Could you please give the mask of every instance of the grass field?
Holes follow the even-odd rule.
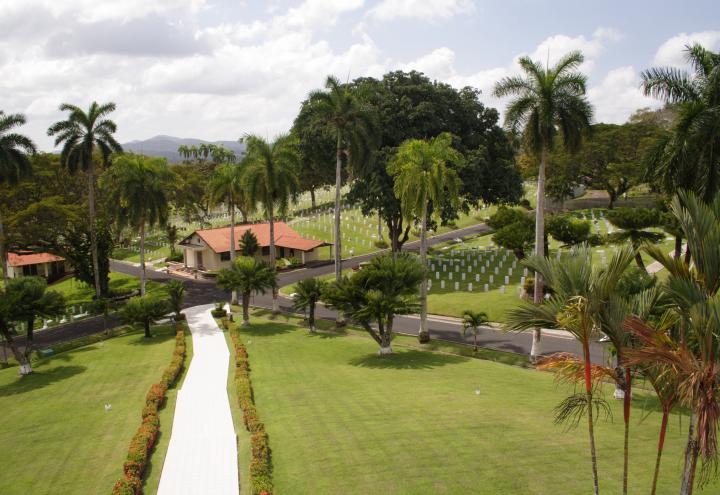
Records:
[[[65,296],[68,306],[82,305],[91,302],[95,293],[94,288],[71,277],[51,285],[49,288],[61,293]],[[111,292],[125,292],[139,288],[140,284],[139,278],[117,272],[111,272],[109,285]],[[154,282],[148,280],[146,287],[148,293],[159,293],[164,290],[162,284]]]
[[[376,357],[377,346],[369,338],[331,334],[310,335],[306,330],[287,324],[256,319],[250,328],[241,330],[249,350],[255,396],[260,414],[270,436],[276,494],[436,494],[440,493],[571,494],[591,493],[592,487],[586,428],[567,430],[553,423],[553,409],[569,390],[555,385],[550,374],[486,361],[399,347],[391,358]],[[632,411],[630,493],[649,492],[660,420],[656,401],[647,393],[637,390]],[[612,400],[610,388],[606,389],[615,421],[600,421],[597,428],[598,458],[602,492],[620,493],[622,473],[622,404]],[[658,494],[677,494],[685,421],[681,431],[677,415],[670,422]],[[717,483],[695,493],[717,493],[720,487]]]
[[[4,418],[0,425],[0,441],[7,459],[0,473],[0,491],[3,495],[48,494],[93,494],[108,493],[121,473],[129,442],[139,423],[145,395],[151,384],[158,381],[170,360],[174,345],[174,329],[168,325],[154,328],[155,338],[145,340],[140,331],[67,352],[38,362],[35,374],[22,378],[17,375],[17,368],[0,370],[0,407]],[[111,404],[111,411],[105,412],[105,403]]]

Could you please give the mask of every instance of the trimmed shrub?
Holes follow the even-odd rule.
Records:
[[[251,450],[250,477],[253,495],[271,495],[272,489],[272,470],[271,455],[268,436],[258,414],[254,399],[250,377],[250,368],[247,349],[240,340],[237,331],[232,331],[231,336],[235,352],[235,381],[239,405],[243,413],[243,420],[246,428],[251,434],[250,438]]]
[[[175,346],[170,364],[163,373],[160,383],[152,384],[146,396],[146,403],[141,412],[141,424],[130,442],[126,459],[123,465],[123,477],[116,482],[112,490],[112,495],[142,495],[142,478],[150,458],[156,440],[160,430],[160,424],[158,412],[164,403],[165,395],[169,387],[174,385],[183,368],[186,351],[184,327],[180,324],[176,324],[176,331]]]

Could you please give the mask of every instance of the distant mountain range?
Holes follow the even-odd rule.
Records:
[[[124,150],[151,156],[157,156],[166,158],[170,162],[181,162],[183,159],[178,152],[178,147],[183,144],[187,146],[198,146],[201,144],[208,144],[223,145],[234,152],[239,157],[243,155],[245,151],[245,145],[241,144],[236,141],[207,141],[191,138],[179,138],[171,136],[160,135],[144,140],[137,140],[122,144]]]

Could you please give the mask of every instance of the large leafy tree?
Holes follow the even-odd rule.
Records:
[[[213,204],[225,204],[228,210],[230,217],[230,229],[229,244],[230,258],[232,263],[236,257],[235,229],[236,219],[236,209],[240,210],[244,224],[247,221],[248,203],[242,181],[243,179],[243,169],[240,164],[230,163],[226,163],[216,168],[212,175],[208,184],[208,192],[209,198]],[[237,295],[233,292],[232,304],[237,304]]]
[[[586,97],[586,76],[577,70],[584,60],[583,54],[576,51],[563,56],[552,68],[526,57],[519,58],[519,63],[524,75],[503,78],[495,87],[494,95],[498,97],[513,97],[507,107],[505,118],[506,125],[514,133],[522,132],[526,148],[540,158],[537,182],[536,219],[535,226],[535,253],[539,256],[544,256],[544,222],[546,167],[548,154],[554,149],[557,134],[561,134],[563,146],[573,151],[580,147],[584,131],[589,127],[592,116],[592,108]],[[535,358],[541,354],[541,331],[538,327],[534,332],[531,357]],[[536,273],[534,288],[534,302],[539,305],[543,296],[542,281]]]
[[[564,400],[558,408],[558,420],[574,419],[577,423],[585,414],[587,419],[594,489],[596,495],[599,491],[594,429],[594,410],[607,406],[601,399],[594,395],[595,381],[590,355],[590,344],[601,324],[603,312],[611,300],[618,282],[631,261],[634,253],[628,248],[624,248],[614,255],[607,268],[594,267],[589,249],[579,249],[563,260],[550,259],[544,256],[534,255],[524,261],[525,265],[540,274],[553,291],[553,295],[539,304],[525,302],[508,313],[508,328],[523,331],[538,328],[561,328],[571,333],[582,346],[581,374],[584,384],[584,393],[575,394]],[[549,357],[544,366],[577,368],[577,358],[563,353]]]
[[[146,276],[145,259],[145,240],[147,228],[166,225],[169,213],[169,186],[173,176],[164,158],[125,154],[114,159],[112,168],[102,177],[101,185],[119,228],[129,227],[139,233],[140,239],[139,253],[141,269],[140,286],[140,294],[145,295]]]
[[[365,216],[379,212],[388,230],[390,244],[393,251],[400,250],[409,237],[411,226],[404,220],[400,202],[394,194],[394,182],[386,167],[399,146],[408,139],[429,139],[447,131],[454,136],[453,147],[465,157],[461,163],[449,165],[460,177],[459,203],[452,205],[448,201],[432,207],[440,211],[440,223],[446,224],[456,219],[459,213],[482,203],[515,202],[522,197],[522,180],[514,160],[514,151],[506,133],[497,125],[498,115],[496,110],[485,106],[480,102],[478,90],[468,87],[458,90],[447,84],[432,81],[421,73],[396,71],[384,75],[382,79],[358,78],[351,83],[360,98],[377,108],[381,134],[378,153],[372,163],[359,172],[352,184],[348,199],[359,204]]]
[[[581,151],[574,160],[582,164],[581,174],[585,177],[585,181],[592,187],[606,191],[609,198],[608,208],[612,209],[616,201],[631,189],[643,183],[646,179],[644,163],[645,157],[651,150],[656,140],[660,138],[664,133],[659,127],[647,123],[623,124],[622,125],[598,124],[592,126],[590,136],[585,142]]]
[[[243,318],[243,326],[249,326],[249,311],[250,299],[253,294],[263,294],[268,290],[276,290],[277,284],[277,274],[275,269],[266,263],[250,257],[240,256],[234,261],[230,268],[220,270],[218,274],[217,284],[221,289],[239,292],[242,298]]]
[[[290,202],[295,199],[299,186],[297,177],[294,172],[297,168],[300,158],[295,144],[289,136],[285,135],[279,137],[271,143],[258,136],[249,135],[244,138],[247,148],[247,154],[244,160],[246,169],[243,179],[243,186],[247,192],[249,204],[253,206],[260,204],[269,223],[270,240],[269,253],[269,259],[272,270],[276,271],[276,256],[274,226],[274,221],[277,214],[283,215],[287,213]],[[277,287],[274,287],[272,309],[275,314],[279,311]]]
[[[342,268],[341,199],[343,157],[351,168],[359,169],[370,160],[375,150],[378,132],[376,116],[372,108],[358,99],[349,86],[341,84],[339,80],[333,76],[328,76],[325,85],[325,91],[317,91],[310,94],[309,100],[314,101],[318,115],[329,124],[333,131],[335,143],[335,169],[334,248],[335,273],[336,281],[340,281]],[[338,318],[342,321],[342,315]]]
[[[98,165],[105,167],[109,166],[112,153],[122,153],[122,148],[113,136],[118,126],[107,116],[116,109],[114,102],[100,104],[93,102],[86,112],[77,106],[69,104],[61,104],[60,111],[68,112],[67,119],[53,124],[48,130],[48,135],[55,136],[55,145],[63,144],[60,157],[61,163],[73,173],[81,169],[87,174],[88,186],[88,216],[95,290],[97,299],[102,296],[97,241],[95,191],[96,183],[96,169]]]
[[[373,258],[368,265],[351,277],[344,276],[340,281],[329,284],[324,292],[322,300],[331,308],[342,311],[350,318],[358,323],[380,346],[379,355],[392,354],[391,342],[393,337],[393,323],[395,315],[410,314],[418,310],[417,294],[420,282],[426,275],[426,271],[414,255],[407,253],[398,253],[394,256],[386,255]]]
[[[720,54],[709,50],[697,44],[686,47],[686,56],[693,72],[670,67],[652,68],[642,73],[644,94],[659,98],[674,106],[677,114],[669,134],[660,138],[650,161],[650,172],[663,186],[666,192],[673,194],[679,187],[700,191],[705,201],[710,202],[720,188]]]
[[[22,178],[30,175],[32,168],[28,155],[36,153],[35,144],[27,137],[14,131],[16,127],[24,125],[26,121],[22,114],[7,114],[0,110],[0,185],[6,184],[12,185]],[[3,281],[7,282],[6,243],[2,211],[0,214],[0,261],[2,268]]]
[[[395,181],[395,193],[401,204],[401,210],[408,224],[419,218],[420,225],[420,260],[423,266],[427,266],[427,230],[428,210],[430,204],[441,205],[447,197],[456,203],[461,181],[456,172],[448,167],[448,162],[457,163],[462,162],[462,156],[452,146],[452,136],[447,132],[427,141],[414,139],[406,141],[399,147],[395,155],[391,160],[388,171]],[[423,279],[420,285],[420,329],[418,337],[420,342],[429,342],[429,334],[427,324],[427,280]]]

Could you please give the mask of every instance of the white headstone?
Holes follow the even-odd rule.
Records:
[[[493,283],[494,282],[494,278],[493,275],[489,275],[489,283]]]
[[[484,291],[487,292],[488,292],[489,288],[489,285],[488,284],[484,284]]]
[[[440,283],[441,285],[441,289],[444,289],[445,287],[445,281],[443,280],[442,279]]]
[[[468,291],[472,292],[473,288],[473,284],[471,283],[469,283],[468,286]]]
[[[503,294],[505,293],[505,287],[504,285],[500,287],[500,293]]]
[[[458,291],[459,289],[459,282],[455,282],[455,291]]]
[[[504,277],[504,282],[506,285],[509,284],[509,277],[507,276]]]

